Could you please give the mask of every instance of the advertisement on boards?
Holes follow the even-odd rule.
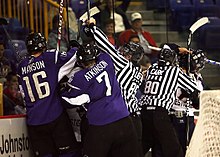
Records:
[[[0,119],[0,157],[32,157],[30,148],[30,144],[28,136],[27,131],[25,116],[1,116]]]

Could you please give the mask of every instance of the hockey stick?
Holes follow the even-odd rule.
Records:
[[[158,47],[154,47],[149,45],[148,48],[152,50],[159,51],[162,49]]]
[[[77,41],[79,41],[80,36],[81,26],[84,22],[85,24],[86,19],[87,21],[89,16],[89,18],[96,14],[100,12],[100,11],[96,6],[90,9],[89,8],[89,12],[87,9],[87,12],[86,12],[82,15],[81,16],[79,19],[78,24],[78,28]],[[89,5],[88,8],[90,7]]]
[[[90,0],[87,0],[87,15],[89,21],[90,19]]]
[[[66,16],[67,20],[67,25],[66,23],[67,27],[68,37],[68,42],[66,43],[69,43],[70,39],[70,33],[69,28],[70,30],[69,25],[69,13],[68,9],[69,5],[68,0],[66,0],[66,11],[67,15],[66,13],[67,18]]]
[[[187,40],[187,49],[190,50],[191,42],[192,44],[192,37],[194,33],[194,32],[202,26],[210,22],[208,18],[207,17],[203,17],[201,18],[194,23],[190,28],[190,30],[189,28],[190,32]],[[190,55],[188,55],[188,67],[187,72],[189,75],[190,67]]]
[[[208,18],[206,17],[202,17],[204,18],[201,18],[194,23],[190,28],[190,30],[189,28],[190,32],[187,40],[187,48],[189,49],[191,45],[192,40],[192,36],[195,31],[202,26],[210,22]]]
[[[192,37],[194,32],[202,26],[210,22],[208,18],[206,17],[202,17],[204,18],[201,18],[198,20],[191,26],[189,30],[190,30],[190,31],[187,41],[187,48],[189,51],[192,41]],[[190,67],[190,55],[188,55],[188,67],[187,72],[189,75]]]
[[[88,20],[88,17],[91,17],[96,14],[100,12],[100,10],[96,7],[92,7],[94,8],[89,9],[89,12],[88,10],[82,15],[80,17],[78,21],[78,28],[77,41],[79,41],[80,33],[81,29],[81,25],[87,20]]]
[[[57,42],[57,51],[61,50],[60,49],[61,38],[62,30],[63,16],[63,12],[64,0],[60,0],[59,9],[59,17],[58,28],[58,32],[57,37],[58,35],[57,39],[58,37]]]
[[[205,58],[206,63],[213,65],[217,65],[220,66],[220,62],[214,61],[206,58],[206,60]]]
[[[187,48],[189,51],[191,46],[192,40],[192,38],[195,31],[204,25],[208,23],[209,23],[209,19],[207,17],[203,17],[198,20],[191,26],[189,30],[190,30],[190,31],[187,41]],[[190,122],[189,117],[189,113],[190,101],[188,97],[187,102],[186,111],[187,115],[185,116],[187,116],[186,131],[186,144],[187,148],[189,146],[190,138],[190,132],[189,128]],[[190,72],[190,54],[188,54],[187,64],[188,64],[186,71],[189,76]]]
[[[88,11],[83,14],[79,19],[83,24],[87,19],[88,21],[88,17],[91,17],[96,14],[100,12],[100,11],[96,6],[92,8],[89,10],[89,13]],[[88,16],[88,14],[89,14],[89,15]]]

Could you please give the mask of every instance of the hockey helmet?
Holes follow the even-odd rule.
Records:
[[[85,63],[89,61],[94,60],[96,59],[98,54],[99,54],[99,50],[97,46],[94,44],[87,44],[82,46],[81,45],[78,49],[77,54],[77,59],[79,63]]]
[[[205,65],[206,61],[205,62],[206,57],[202,50],[193,50],[191,55],[190,53],[190,67],[189,71],[190,73],[194,73],[199,71],[203,69]],[[179,66],[187,69],[188,67],[188,56],[189,58],[188,54],[184,54],[179,56]]]
[[[130,42],[123,45],[123,46],[119,48],[120,53],[124,56],[129,55],[133,56],[131,57],[131,61],[136,63],[139,62],[139,61],[142,57],[144,54],[144,50],[142,46],[140,44],[132,42]]]
[[[26,43],[27,49],[29,54],[33,54],[33,52],[36,52],[44,50],[47,46],[46,40],[44,36],[40,33],[33,32],[29,34],[26,39]]]
[[[177,52],[176,54],[175,50],[171,49],[170,46],[169,46],[166,44],[165,43],[160,51],[159,56],[159,63],[162,65],[172,65],[176,64],[177,60]]]
[[[193,74],[193,72],[197,72],[203,69],[205,66],[206,60],[205,62],[206,58],[206,57],[202,50],[198,49],[200,50],[194,50],[192,54],[191,55],[191,64],[190,69],[192,70],[190,70]]]

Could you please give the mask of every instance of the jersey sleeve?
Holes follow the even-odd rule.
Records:
[[[88,103],[90,102],[90,98],[88,93],[87,92],[86,93],[84,89],[88,88],[84,86],[86,84],[84,83],[83,83],[81,79],[78,79],[78,77],[74,77],[73,75],[73,77],[69,79],[68,84],[68,88],[61,93],[62,99],[63,99],[70,104],[74,106],[77,105],[82,105],[86,103]]]
[[[105,52],[107,52],[111,57],[113,61],[114,65],[117,71],[118,68],[119,69],[123,69],[128,63],[128,62],[123,56],[119,54],[119,52],[108,40],[106,36],[102,30],[97,27],[93,25],[94,26],[90,26],[90,30],[94,37],[96,43],[99,47],[101,49]]]
[[[57,57],[56,61],[58,66],[60,67],[58,75],[58,81],[59,81],[65,76],[69,74],[75,65],[76,61],[76,51],[77,49],[75,48],[70,49],[68,52],[57,52],[56,50],[57,56]]]
[[[197,86],[196,82],[180,70],[179,73],[179,77],[178,82],[180,86],[180,88],[184,89],[185,90],[191,92],[189,93],[193,93],[195,91],[200,91]]]

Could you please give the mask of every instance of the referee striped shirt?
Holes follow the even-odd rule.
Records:
[[[140,104],[141,102],[141,105],[151,106],[160,107],[166,108],[168,111],[172,107],[175,101],[176,97],[176,92],[178,87],[183,89],[190,93],[194,92],[196,90],[200,91],[199,90],[195,82],[182,71],[179,67],[175,66],[160,66],[159,67],[157,63],[154,63],[149,69],[146,76],[145,81],[144,95],[141,99]]]
[[[116,73],[116,76],[121,88],[122,94],[126,104],[130,113],[134,113],[138,111],[140,111],[140,107],[138,105],[138,101],[136,97],[137,90],[138,90],[143,78],[143,76],[141,72],[141,68],[139,67],[134,66],[133,63],[124,58],[119,52],[108,40],[106,36],[102,31],[102,30],[95,26],[94,26],[89,30],[93,33],[96,43],[103,51],[108,53],[111,57],[113,61]]]

